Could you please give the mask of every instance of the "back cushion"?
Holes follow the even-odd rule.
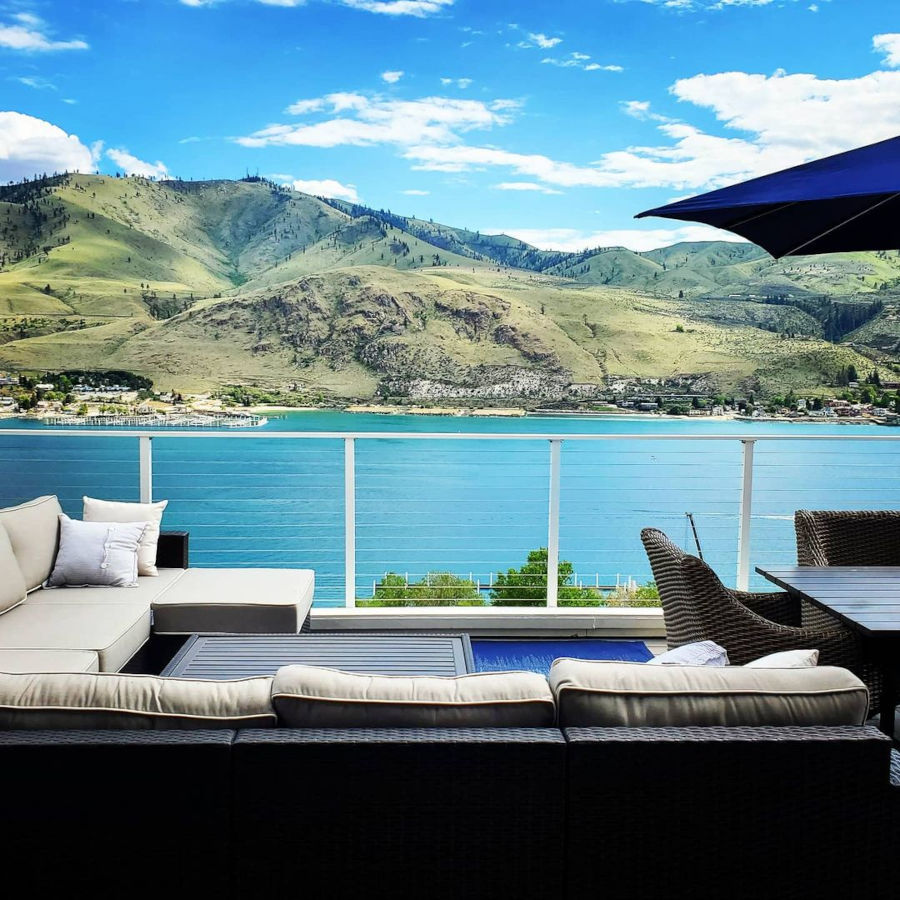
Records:
[[[539,727],[553,725],[555,715],[553,699],[546,681],[542,676],[530,672],[485,673],[453,677],[429,677],[373,676],[307,666],[286,666],[277,671],[273,685],[273,701],[281,725],[302,728]]]
[[[550,684],[557,701],[560,727],[651,727],[800,725],[862,725],[868,714],[868,691],[862,681],[845,669],[833,667],[770,669],[763,668],[662,666],[563,659],[555,661],[550,673]]]
[[[44,496],[18,506],[0,509],[0,522],[5,528],[28,592],[40,587],[50,574],[58,545],[59,519],[62,510],[56,496]]]
[[[13,550],[9,537],[3,525],[0,523],[0,613],[5,612],[23,601],[26,595],[26,585]]]
[[[0,674],[0,729],[232,729],[254,727],[275,727],[276,719],[271,700],[272,678],[268,676],[229,681],[210,681],[108,673],[80,673],[76,674]]]

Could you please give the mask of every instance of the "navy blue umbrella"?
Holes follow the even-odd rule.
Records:
[[[891,139],[778,172],[640,213],[637,217],[654,216],[704,223],[733,232],[761,246],[777,258],[782,256],[850,251],[900,249],[900,136]]]

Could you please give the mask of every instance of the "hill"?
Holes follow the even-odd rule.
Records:
[[[662,378],[704,389],[774,391],[816,388],[851,363],[861,371],[895,357],[900,331],[891,287],[900,277],[900,259],[891,254],[860,254],[777,263],[752,245],[727,243],[683,244],[643,254],[614,247],[575,255],[541,251],[506,235],[489,235],[298,193],[263,180],[191,182],[67,175],[0,188],[0,368],[47,370],[57,368],[120,368],[146,375],[162,386],[196,391],[228,383],[291,386],[330,396],[558,400],[594,396],[610,377]]]

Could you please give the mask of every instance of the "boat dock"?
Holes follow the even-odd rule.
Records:
[[[41,419],[43,423],[52,426],[84,426],[140,428],[150,427],[197,428],[233,428],[258,427],[266,424],[269,420],[264,416],[240,413],[185,413],[161,414],[121,415],[95,415],[83,416],[73,415],[51,416]]]

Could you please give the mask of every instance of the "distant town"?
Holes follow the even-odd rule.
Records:
[[[183,394],[177,391],[155,391],[150,379],[124,371],[89,372],[72,370],[39,374],[0,373],[0,417],[28,417],[54,424],[88,424],[253,425],[264,424],[263,414],[277,410],[338,408],[355,412],[429,414],[433,415],[630,414],[689,417],[725,417],[750,420],[819,420],[891,425],[900,425],[900,381],[883,380],[876,369],[862,379],[852,366],[839,372],[830,395],[826,386],[815,396],[800,396],[789,390],[785,395],[761,398],[749,391],[745,396],[728,395],[708,390],[703,376],[666,378],[611,377],[601,389],[593,384],[583,400],[572,400],[551,408],[540,406],[516,408],[496,405],[478,408],[396,400],[384,403],[342,401],[306,394],[295,384],[283,390],[268,390],[251,386],[235,385],[204,393]]]

